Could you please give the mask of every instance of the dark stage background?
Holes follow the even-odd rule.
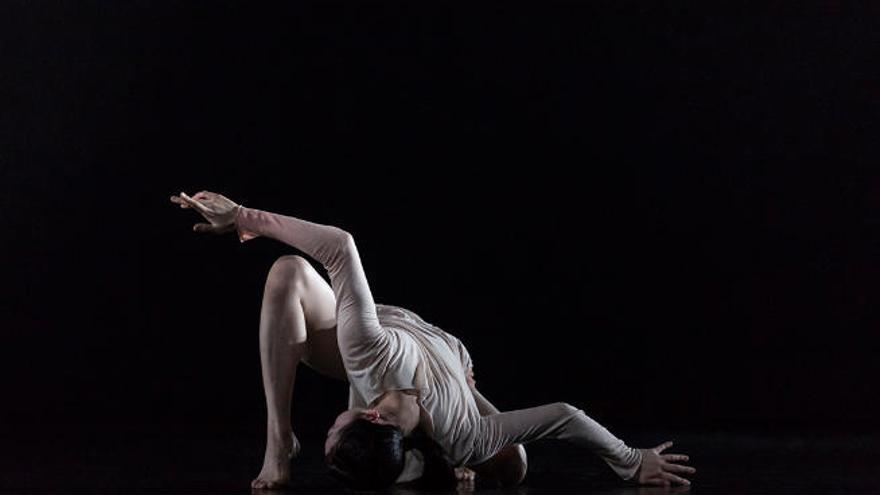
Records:
[[[273,240],[199,236],[190,229],[201,217],[168,202],[170,194],[214,190],[248,206],[339,226],[355,234],[376,301],[404,306],[462,339],[472,352],[479,387],[503,410],[563,400],[578,405],[615,432],[617,428],[731,430],[874,429],[880,293],[880,170],[877,166],[877,9],[830,1],[808,6],[772,2],[753,7],[684,7],[658,2],[543,3],[461,7],[435,3],[65,2],[7,2],[3,6],[0,142],[3,271],[2,424],[8,435],[113,435],[128,428],[220,436],[231,430],[253,430],[253,445],[261,449],[264,414],[257,336],[262,285],[274,259],[296,251]],[[294,429],[303,436],[319,438],[346,403],[346,386],[301,369],[294,396]]]

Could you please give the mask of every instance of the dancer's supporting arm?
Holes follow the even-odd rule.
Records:
[[[479,442],[475,460],[490,458],[494,453],[513,443],[525,443],[543,438],[551,438],[565,440],[586,448],[604,460],[618,476],[625,480],[636,481],[643,484],[667,484],[674,483],[689,484],[689,481],[678,475],[695,473],[695,468],[675,464],[670,461],[686,461],[688,456],[676,454],[659,455],[662,450],[671,446],[673,442],[666,442],[652,449],[639,449],[630,447],[593,419],[586,415],[584,411],[564,402],[559,402],[536,407],[499,413],[482,418],[484,435]]]
[[[387,337],[379,322],[376,309],[354,240],[351,234],[338,227],[315,223],[293,217],[238,205],[220,194],[204,191],[190,197],[182,193],[178,202],[183,202],[195,209],[211,223],[194,225],[194,230],[206,232],[227,232],[236,229],[241,243],[259,236],[265,236],[290,245],[316,260],[327,270],[336,299],[337,309],[337,328],[340,351],[344,359],[358,359],[362,354],[369,353]]]

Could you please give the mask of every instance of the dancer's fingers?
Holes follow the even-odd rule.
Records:
[[[674,474],[667,472],[662,472],[662,476],[669,481],[685,485],[690,485],[690,481],[689,481]]]
[[[456,478],[460,481],[473,481],[475,478],[475,472],[465,467],[461,467],[459,468],[455,468],[455,472]]]
[[[665,460],[668,461],[687,461],[689,460],[689,456],[681,454],[664,454],[660,456]]]
[[[173,196],[170,196],[170,201],[174,203],[179,205],[182,208],[189,208],[189,206],[184,199],[179,196],[175,195],[171,195]]]
[[[208,212],[207,208],[200,202],[190,197],[183,192],[181,192],[181,197],[185,200],[187,204],[194,208],[201,213],[205,213]]]
[[[659,445],[653,449],[658,454],[667,448],[671,447],[674,443],[672,441],[668,441]]]
[[[200,233],[209,233],[214,231],[214,227],[211,224],[207,223],[198,223],[193,226],[193,231]]]
[[[696,472],[696,468],[689,466],[685,466],[677,464],[670,463],[666,463],[662,466],[666,471],[679,473],[686,474],[692,474]]]

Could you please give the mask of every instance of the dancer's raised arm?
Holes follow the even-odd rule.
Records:
[[[387,337],[380,325],[375,304],[361,262],[353,236],[341,228],[311,222],[294,217],[246,207],[238,204],[219,194],[206,191],[202,191],[191,197],[182,192],[180,196],[172,196],[170,200],[184,207],[193,208],[211,223],[195,224],[194,231],[208,233],[223,233],[236,230],[241,243],[259,236],[269,237],[294,247],[319,262],[327,270],[337,303],[337,322],[340,350],[344,358],[357,360],[364,353],[372,352],[377,344]]]

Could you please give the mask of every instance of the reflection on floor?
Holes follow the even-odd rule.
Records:
[[[880,434],[831,434],[725,433],[717,432],[671,432],[644,434],[617,432],[630,446],[649,447],[671,438],[676,443],[668,452],[688,453],[698,472],[691,478],[693,486],[668,488],[627,486],[617,481],[609,468],[592,455],[562,442],[542,441],[527,445],[530,467],[526,481],[517,488],[504,490],[477,485],[464,485],[449,493],[568,494],[642,495],[695,492],[718,494],[787,493],[880,493]],[[21,432],[4,434],[0,473],[0,493],[250,493],[249,483],[259,470],[262,459],[262,439],[255,431],[232,433],[203,428],[197,435],[185,427],[145,433],[136,429],[81,433],[45,430],[39,440],[27,439]],[[302,456],[295,461],[293,486],[287,493],[347,493],[327,472],[321,460],[321,438],[305,436]],[[397,489],[393,493],[416,493],[412,490]]]

